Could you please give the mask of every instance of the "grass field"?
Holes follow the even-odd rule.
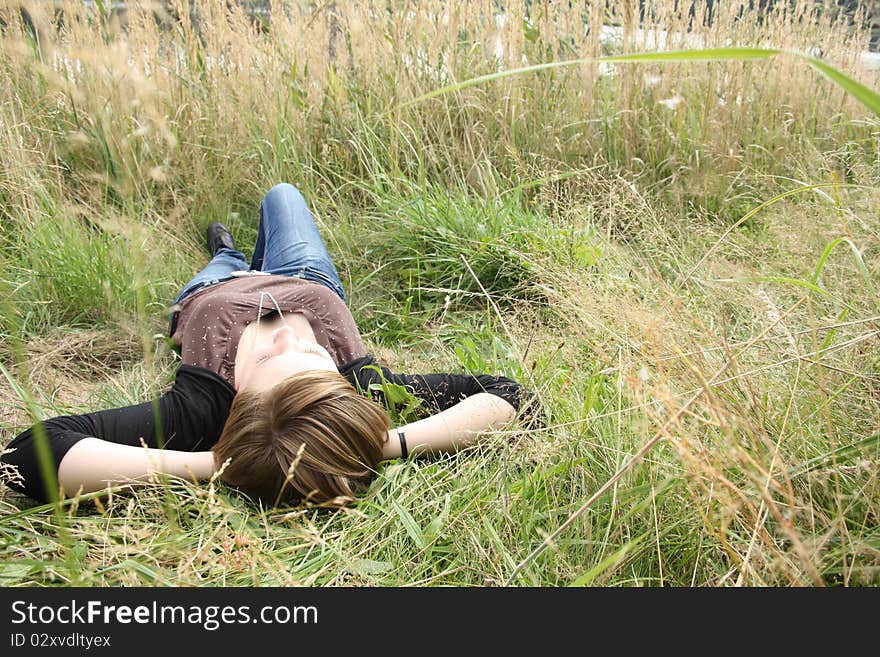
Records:
[[[872,89],[878,74],[858,68],[868,38],[851,25],[803,10],[757,15],[718,7],[710,27],[676,12],[672,1],[651,2],[641,25],[636,3],[533,3],[498,14],[494,3],[391,2],[305,3],[275,1],[262,23],[218,1],[201,0],[193,13],[182,0],[160,17],[132,6],[124,21],[71,1],[58,21],[42,2],[29,4],[33,34],[6,3],[0,60],[0,446],[38,419],[134,403],[168,389],[177,361],[164,338],[168,308],[181,285],[206,262],[204,227],[222,219],[248,255],[254,244],[259,200],[275,182],[292,182],[309,200],[348,291],[350,307],[372,352],[396,371],[484,371],[512,376],[538,393],[546,414],[541,428],[510,427],[455,455],[385,464],[366,497],[348,510],[259,509],[222,486],[171,480],[41,507],[4,489],[0,514],[0,584],[11,586],[233,585],[700,586],[877,585],[880,580],[880,178],[878,117],[794,55],[751,61],[598,65],[589,62],[495,79],[411,103],[427,93],[483,75],[546,62],[642,52],[652,25],[666,30],[668,47],[774,46],[813,54]],[[602,23],[619,27],[617,40],[599,39]]]

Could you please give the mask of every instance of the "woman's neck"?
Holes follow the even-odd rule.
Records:
[[[314,332],[306,316],[296,312],[284,312],[284,320],[276,311],[249,324],[242,333],[238,343],[235,358],[235,368],[237,372],[239,364],[245,361],[254,349],[260,348],[273,339],[271,333],[286,323],[296,334],[300,339],[310,342],[317,342]],[[235,388],[238,389],[237,376]]]

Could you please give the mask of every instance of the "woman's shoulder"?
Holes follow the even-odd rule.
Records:
[[[222,396],[234,397],[236,390],[228,381],[212,370],[200,366],[183,363],[177,367],[173,389],[201,390]]]

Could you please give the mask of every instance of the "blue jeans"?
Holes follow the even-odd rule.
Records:
[[[271,188],[262,201],[260,208],[260,223],[250,267],[241,251],[221,247],[209,263],[185,285],[175,300],[170,319],[169,334],[174,332],[180,302],[191,294],[206,287],[228,280],[236,276],[233,272],[259,271],[271,274],[297,277],[327,286],[344,301],[346,300],[341,281],[302,194],[292,185],[283,182]]]

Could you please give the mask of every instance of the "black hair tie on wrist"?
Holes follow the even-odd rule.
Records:
[[[408,456],[408,450],[404,431],[397,430],[401,448],[401,458],[405,460]]]

